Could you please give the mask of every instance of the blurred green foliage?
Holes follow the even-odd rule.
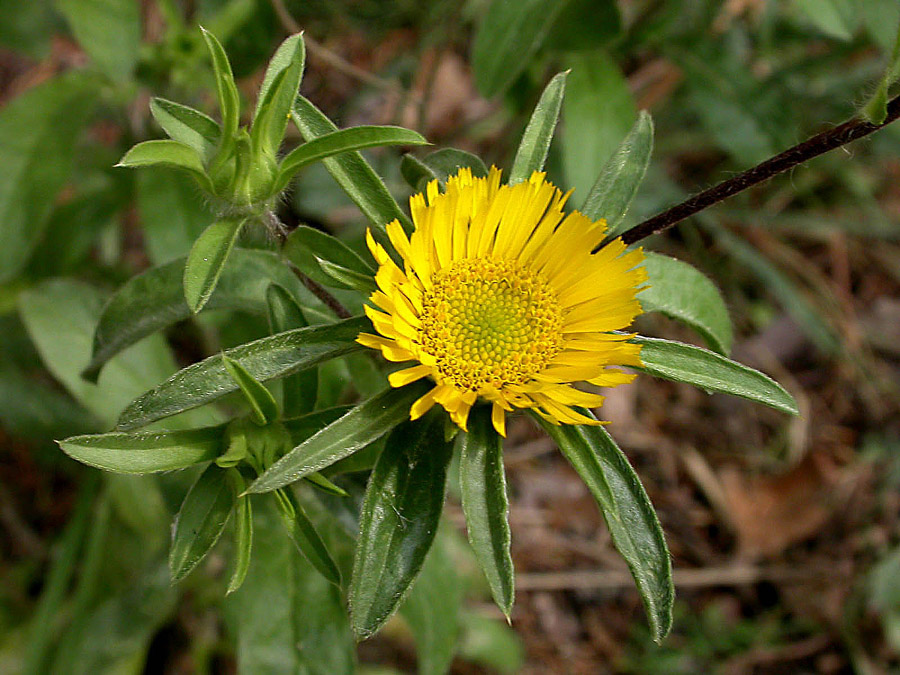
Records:
[[[164,335],[150,335],[111,359],[95,385],[80,376],[90,360],[95,325],[110,293],[145,268],[182,260],[213,217],[208,198],[176,171],[130,172],[112,167],[134,143],[163,137],[147,110],[147,94],[184,102],[215,116],[213,77],[198,24],[221,40],[237,78],[257,79],[239,92],[255,91],[265,63],[286,33],[275,4],[262,0],[33,0],[0,0],[0,61],[3,65],[0,117],[0,429],[6,453],[28,453],[65,515],[41,532],[45,548],[36,559],[3,550],[0,596],[0,671],[32,673],[145,672],[158,656],[160,636],[175,633],[196,672],[222,672],[225,659],[244,672],[350,673],[357,666],[344,601],[285,537],[265,534],[280,527],[277,512],[254,497],[254,561],[240,590],[225,598],[224,560],[235,559],[230,535],[202,572],[170,585],[165,535],[197,471],[144,476],[102,475],[67,459],[52,442],[63,437],[109,430],[127,404],[190,361],[269,334],[262,289],[235,308],[186,319]],[[741,13],[718,1],[471,0],[467,3],[292,0],[282,6],[313,37],[330,47],[361,38],[370,50],[409,30],[416,46],[408,53],[396,48],[380,77],[405,91],[415,79],[427,47],[467,55],[476,92],[494,102],[481,117],[461,123],[445,138],[428,138],[479,153],[488,165],[511,166],[520,134],[551,75],[569,68],[559,139],[550,146],[547,169],[553,182],[576,189],[572,204],[579,207],[643,107],[653,109],[656,151],[623,228],[854,113],[881,81],[886,94],[894,82],[900,5],[893,0],[832,0],[748,3]],[[894,181],[882,166],[900,154],[900,131],[890,128],[851,149],[854,162],[838,151],[716,208],[653,247],[691,260],[721,286],[742,332],[762,328],[776,312],[790,314],[815,348],[866,373],[879,370],[871,355],[847,349],[833,299],[812,274],[799,275],[775,230],[803,246],[840,233],[875,247],[900,240],[900,228],[880,204]],[[443,534],[401,612],[420,652],[422,672],[443,672],[455,654],[502,672],[517,672],[524,658],[518,641],[507,628],[470,612],[463,597],[490,597],[452,533]],[[633,672],[698,672],[754,646],[775,644],[815,628],[774,616],[724,621],[714,604],[700,616],[681,615],[681,628],[671,646],[651,652],[642,633],[633,638],[623,665]],[[330,228],[359,253],[364,220],[341,189],[318,164],[299,176],[288,199],[276,205],[285,219]],[[327,408],[378,391],[377,375],[367,359],[350,356],[318,368],[318,408]],[[872,571],[866,596],[895,652],[898,648],[897,548]],[[366,114],[372,104],[364,83],[334,84],[326,61],[312,60],[310,85],[342,105],[328,113],[343,120]],[[344,569],[352,558],[353,510],[344,506],[345,530],[323,514],[322,502],[302,492],[303,507]],[[224,422],[223,409],[208,406],[171,418],[168,429]],[[394,196],[404,195],[397,154],[371,155]],[[435,172],[447,156],[419,156],[408,171]],[[769,244],[764,250],[732,232],[735,227],[758,231]],[[241,241],[261,257],[274,245],[262,235]],[[223,615],[226,639],[195,618]],[[349,477],[340,484],[359,505],[364,488]],[[448,608],[449,628],[426,612],[428,604]],[[358,311],[357,295],[336,290],[336,296]],[[243,409],[241,399],[225,398],[225,412]],[[371,123],[405,123],[397,104],[394,117]]]

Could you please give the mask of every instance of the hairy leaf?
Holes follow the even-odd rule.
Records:
[[[354,408],[303,442],[279,460],[250,485],[247,492],[258,493],[277,489],[330,465],[377,440],[409,416],[409,408],[415,400],[425,393],[426,385],[418,382],[399,389],[389,389]]]
[[[638,478],[627,459],[603,427],[583,425],[554,425],[534,415],[578,473],[594,497],[606,521],[613,543],[628,564],[644,603],[654,640],[661,641],[671,629],[674,596],[671,560],[657,516]]]
[[[349,592],[352,630],[360,638],[370,637],[394,613],[417,576],[434,539],[444,502],[447,471],[453,444],[444,440],[444,416],[432,415],[424,419],[405,422],[397,427],[388,439],[385,448],[370,477],[360,517],[360,526]]]
[[[534,110],[518,147],[508,181],[510,185],[528,180],[533,172],[542,170],[547,157],[562,105],[568,71],[559,73],[553,77],[544,90]]]
[[[642,345],[640,356],[644,366],[636,369],[661,378],[691,384],[711,392],[724,393],[748,399],[794,415],[800,414],[795,400],[782,386],[761,372],[710,351],[688,344],[655,338],[639,336],[632,340]]]
[[[260,381],[282,377],[363,348],[354,341],[359,333],[371,326],[366,318],[356,317],[332,324],[297,329],[261,339],[227,350],[226,355],[240,362],[251,376]],[[226,371],[219,354],[185,368],[131,403],[120,416],[118,425],[121,430],[133,429],[163,418],[206,404],[236,390],[237,386]]]

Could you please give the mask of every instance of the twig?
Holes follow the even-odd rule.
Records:
[[[397,82],[381,78],[350,63],[308,35],[304,35],[304,43],[310,54],[337,70],[366,84],[380,89],[400,91],[401,87]],[[297,33],[301,31],[301,27],[291,15],[284,4],[283,0],[271,0],[272,5],[283,27],[291,33]]]
[[[336,298],[317,282],[299,270],[294,268],[296,274],[305,287],[309,290],[320,300],[337,316],[342,319],[350,318],[352,315]]]
[[[342,319],[350,318],[352,314],[325,288],[293,265],[289,265],[304,286],[329,308],[336,316]],[[283,249],[287,239],[288,228],[273,211],[269,210],[264,215],[266,224],[278,240],[279,244]]]
[[[622,240],[629,245],[655,234],[665,231],[685,219],[725,199],[824,153],[875,132],[900,117],[900,95],[888,103],[888,116],[882,124],[873,124],[858,117],[853,118],[838,126],[818,134],[804,142],[794,146],[754,167],[718,184],[643,222],[622,235]]]

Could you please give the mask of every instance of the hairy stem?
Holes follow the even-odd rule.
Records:
[[[857,116],[838,126],[818,134],[751,168],[700,193],[693,196],[671,208],[644,221],[622,235],[624,243],[631,245],[647,237],[665,231],[687,218],[709,207],[770,178],[831,150],[873,133],[900,117],[900,95],[888,103],[888,115],[882,124],[873,124]]]

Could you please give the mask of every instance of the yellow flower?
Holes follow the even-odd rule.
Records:
[[[389,383],[396,388],[429,376],[436,386],[413,404],[409,415],[416,420],[438,402],[464,431],[470,409],[479,397],[492,403],[492,422],[497,431],[505,436],[505,411],[530,407],[552,423],[598,424],[572,407],[599,407],[604,397],[574,388],[571,383],[584,382],[606,387],[630,382],[635,376],[609,367],[613,365],[641,365],[638,345],[627,342],[631,335],[611,332],[627,328],[642,309],[635,296],[647,278],[641,250],[628,251],[619,238],[592,253],[605,237],[606,221],[594,222],[576,211],[565,216],[562,209],[568,196],[535,172],[529,181],[510,186],[500,184],[500,171],[493,166],[487,178],[474,178],[466,167],[448,179],[445,193],[440,193],[437,181],[430,182],[425,193],[409,199],[415,230],[409,239],[397,219],[386,226],[390,241],[405,266],[402,270],[368,232],[367,243],[379,267],[375,278],[378,287],[365,310],[379,335],[360,333],[358,343],[379,350],[391,362],[417,361],[416,365],[390,374]]]

